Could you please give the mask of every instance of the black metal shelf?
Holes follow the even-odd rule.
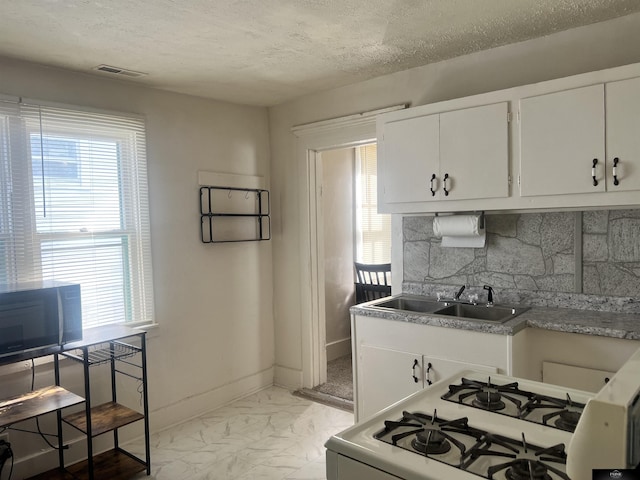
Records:
[[[109,478],[127,478],[140,470],[146,470],[146,474],[150,476],[150,434],[148,396],[146,350],[146,335],[144,331],[136,330],[122,326],[117,325],[92,328],[84,331],[82,340],[64,346],[63,351],[54,355],[56,384],[60,385],[59,357],[68,358],[82,365],[84,375],[84,410],[67,415],[63,418],[61,412],[57,412],[58,431],[61,436],[63,422],[74,427],[85,434],[87,438],[87,460],[80,464],[67,467],[65,472],[81,471],[81,477],[90,480],[105,478],[101,472],[103,468],[99,454],[94,459],[93,441],[94,437],[110,432],[113,437],[114,450],[118,451],[135,460],[133,467],[127,466],[127,470]],[[90,367],[103,364],[110,364],[111,390],[111,401],[97,405],[93,405],[91,392]],[[144,430],[145,452],[143,459],[120,447],[118,429],[138,421],[142,421]],[[116,377],[119,373],[141,383],[142,412],[123,406],[118,401]],[[60,469],[65,471],[64,450],[60,448],[58,452]],[[135,369],[124,367],[120,369],[121,365],[127,365]],[[132,360],[128,358],[138,356]]]
[[[29,433],[43,433],[12,427],[17,423],[52,412],[56,412],[57,434],[43,434],[58,438],[59,467],[31,478],[42,480],[77,478],[91,480],[125,480],[142,471],[146,471],[147,476],[151,475],[150,456],[150,436],[146,350],[146,332],[119,325],[110,325],[83,330],[83,339],[72,343],[11,356],[3,359],[2,364],[53,354],[55,384],[31,392],[0,400],[0,428],[6,427],[17,431]],[[87,459],[79,464],[66,466],[62,422],[76,428],[86,435]],[[92,405],[89,366],[110,363],[111,391],[111,401],[98,405]],[[125,375],[141,383],[142,412],[132,409],[118,403],[116,388],[116,374]],[[138,421],[143,422],[145,449],[144,458],[140,458],[119,446],[118,429]],[[84,396],[77,395],[61,386],[60,356],[80,363],[83,368]],[[112,432],[115,454],[93,456],[93,437]],[[84,408],[63,418],[61,410],[84,403]],[[135,373],[118,369],[118,362],[138,369],[122,367]],[[128,360],[136,355],[136,359]]]
[[[270,200],[269,191],[262,189],[229,187],[211,186],[202,186],[200,191],[201,241],[205,243],[227,243],[269,240],[271,232],[270,215]]]
[[[100,344],[87,348],[87,356],[86,361],[89,366],[97,365],[115,360],[120,360],[134,355],[141,352],[141,348],[121,342],[114,341],[114,342]],[[80,362],[85,362],[83,350],[79,349],[68,352],[63,352],[62,355]]]

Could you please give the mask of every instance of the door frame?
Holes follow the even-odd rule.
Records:
[[[380,114],[405,108],[405,104],[324,121],[294,126],[291,132],[297,137],[296,158],[300,160],[298,172],[299,196],[301,202],[299,229],[301,298],[301,323],[302,387],[311,388],[326,381],[326,334],[324,300],[324,257],[322,242],[322,220],[319,202],[320,181],[318,169],[320,160],[319,155],[322,151],[353,147],[376,142],[376,117]]]

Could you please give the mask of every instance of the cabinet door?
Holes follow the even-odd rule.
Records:
[[[500,198],[509,196],[508,171],[509,144],[508,137],[508,103],[501,103],[448,112],[440,114],[440,181],[448,174],[446,185],[449,194],[445,197],[442,187],[439,192],[442,198],[451,200],[485,198]]]
[[[542,366],[542,380],[543,382],[595,393],[599,391],[615,374],[615,372],[574,366],[552,362],[543,361]]]
[[[385,124],[383,136],[384,154],[382,160],[383,167],[380,171],[379,179],[382,183],[383,202],[388,203],[417,202],[427,201],[433,198],[430,189],[432,175],[437,174],[439,157],[439,115],[434,115],[425,116],[392,122]]]
[[[607,190],[614,191],[640,190],[640,77],[606,84],[607,159]],[[618,159],[616,170],[618,185],[614,185],[613,170],[614,158]]]
[[[604,85],[601,84],[522,99],[520,103],[520,135],[521,147],[520,170],[520,190],[522,196],[569,194],[605,191],[604,118]],[[597,185],[592,180],[592,169],[594,159],[598,160],[595,169]]]
[[[367,345],[360,345],[358,355],[358,382],[358,415],[360,420],[369,416],[423,388],[422,356],[405,352],[388,349]]]
[[[423,356],[423,362],[425,387],[456,374],[464,370],[477,370],[486,372],[489,375],[498,371],[497,367],[450,360],[431,356]]]

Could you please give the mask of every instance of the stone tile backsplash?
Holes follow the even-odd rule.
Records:
[[[440,239],[434,236],[432,228],[433,216],[408,216],[403,218],[403,292],[433,295],[440,293],[450,296],[463,284],[467,285],[466,293],[478,295],[482,301],[486,295],[481,286],[488,284],[496,290],[497,302],[559,307],[640,313],[640,209],[603,211],[486,215],[487,242],[484,248],[442,248]]]

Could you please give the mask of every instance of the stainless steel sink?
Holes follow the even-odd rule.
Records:
[[[371,305],[371,306],[399,310],[422,313],[432,313],[443,307],[443,302],[425,300],[421,299],[402,297],[396,297],[383,302]]]
[[[461,304],[451,304],[444,308],[435,311],[434,314],[470,319],[487,321],[499,323],[503,323],[513,318],[527,309],[521,308],[517,309],[515,308],[500,306],[473,305],[459,303]]]
[[[408,296],[402,295],[371,303],[370,302],[369,307],[388,309],[401,311],[454,317],[469,320],[474,320],[498,323],[503,323],[515,317],[526,310],[528,308],[514,308],[502,305],[498,306],[488,306],[481,304],[451,303],[451,302],[432,300],[415,296]]]

